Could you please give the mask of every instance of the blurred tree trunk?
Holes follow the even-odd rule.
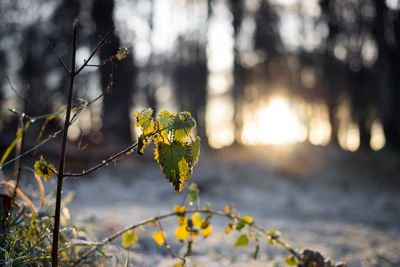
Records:
[[[391,75],[391,69],[398,64],[397,59],[391,59],[390,49],[386,37],[387,27],[388,23],[387,19],[388,15],[388,8],[384,0],[373,1],[376,12],[373,28],[373,33],[376,39],[378,47],[378,59],[375,65],[376,83],[377,89],[379,93],[379,105],[380,115],[382,119],[387,143],[390,146],[400,147],[400,128],[398,116],[399,112],[399,88],[395,87],[396,82],[399,78]],[[391,66],[391,60],[395,62],[395,66]]]
[[[29,101],[29,106],[27,113],[32,116],[50,112],[52,111],[51,105],[51,101],[45,101],[48,97],[49,90],[45,82],[47,67],[45,54],[49,52],[47,49],[46,45],[43,45],[42,40],[43,36],[40,31],[38,25],[33,24],[27,28],[23,35],[22,47],[21,47],[23,58],[23,62],[22,67],[19,72],[22,82],[26,86],[30,88],[28,97]]]
[[[154,28],[154,0],[150,0],[150,6],[151,4],[150,11],[148,17],[148,22],[150,30],[151,33],[149,35],[148,42],[150,46],[150,55],[147,63],[145,69],[146,79],[146,83],[144,87],[148,105],[153,109],[155,115],[156,113],[157,115],[157,101],[155,91],[156,93],[156,85],[154,79],[153,81],[155,68],[154,59],[155,61],[154,49],[152,41],[153,34]]]
[[[331,131],[330,144],[338,146],[338,121],[336,116],[338,104],[339,92],[338,88],[335,88],[335,75],[337,79],[338,74],[335,70],[336,64],[337,59],[333,56],[333,48],[335,40],[339,31],[339,27],[335,18],[334,9],[333,7],[334,3],[332,0],[321,0],[320,4],[322,12],[322,19],[327,23],[328,27],[328,34],[325,45],[325,50],[323,56],[324,63],[323,68],[324,68],[322,76],[324,81],[324,85],[326,89],[326,96],[329,113],[329,120],[331,127]]]
[[[354,121],[358,124],[359,128],[360,136],[360,149],[365,150],[371,150],[370,143],[371,134],[370,131],[371,127],[370,122],[371,120],[370,115],[371,99],[370,92],[371,94],[370,81],[370,75],[364,66],[359,71],[355,72],[349,70],[349,82],[351,90],[352,114]]]
[[[133,61],[132,48],[127,57],[113,66],[113,70],[111,70],[111,66],[107,65],[100,68],[101,85],[104,90],[110,84],[110,76],[111,72],[114,78],[110,92],[105,94],[103,104],[103,138],[109,142],[116,142],[122,144],[130,143],[132,139],[130,124],[130,111],[132,96],[135,89],[135,79],[137,71]],[[93,46],[97,44],[101,37],[105,35],[115,24],[113,18],[114,4],[114,0],[94,0],[92,10],[92,17],[95,24],[95,31],[92,39]],[[115,54],[121,45],[120,39],[114,31],[108,43],[104,45],[99,54],[101,61]]]
[[[205,117],[205,112],[207,93],[207,82],[208,72],[206,54],[206,48],[204,44],[200,44],[196,42],[186,42],[183,38],[179,38],[180,42],[177,48],[178,55],[180,59],[177,63],[173,73],[174,84],[177,94],[178,103],[181,110],[186,110],[191,112],[193,116],[197,121],[197,128],[198,134],[203,140],[203,144],[207,144],[206,126]],[[186,55],[190,55],[190,58],[186,58]]]
[[[234,129],[235,143],[240,134],[243,126],[241,118],[240,109],[241,104],[239,103],[243,100],[244,88],[244,74],[245,70],[241,63],[241,57],[238,43],[239,41],[238,39],[242,22],[244,9],[243,0],[230,0],[229,5],[233,18],[232,22],[232,26],[234,31],[234,47],[233,54],[234,52],[233,79],[233,84],[232,93],[234,104],[234,116],[233,114],[234,122]]]

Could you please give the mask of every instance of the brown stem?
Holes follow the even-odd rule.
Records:
[[[78,177],[87,175],[110,163],[111,162],[115,161],[121,158],[124,154],[128,153],[137,147],[138,143],[136,143],[128,147],[114,155],[110,157],[106,160],[104,160],[100,163],[93,167],[87,170],[84,170],[78,173],[66,173],[65,172],[64,177]]]
[[[72,107],[72,101],[74,85],[74,81],[76,76],[75,68],[76,70],[76,58],[77,40],[78,22],[76,19],[73,24],[73,38],[72,47],[71,64],[69,76],[70,76],[69,91],[66,116],[64,124],[63,133],[63,137],[61,146],[60,159],[59,163],[57,184],[55,213],[53,234],[52,251],[52,267],[58,267],[58,248],[60,221],[60,212],[61,206],[62,188],[64,175],[64,171],[66,155],[67,136],[68,132],[68,128],[70,124],[70,119]]]
[[[111,36],[115,29],[115,25],[97,45],[94,49],[89,57],[78,70],[75,71],[75,75],[77,75],[87,66],[89,62],[92,58],[97,52],[105,43]]]

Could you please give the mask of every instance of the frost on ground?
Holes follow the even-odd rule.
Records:
[[[281,231],[285,240],[296,248],[308,248],[318,250],[336,261],[341,260],[352,266],[400,266],[400,161],[398,156],[389,152],[365,153],[347,153],[331,148],[301,147],[287,147],[231,148],[213,152],[204,152],[191,180],[199,185],[201,193],[201,201],[213,203],[215,209],[222,209],[225,204],[231,204],[243,214],[253,216],[257,224],[267,229],[276,229]],[[91,177],[65,180],[64,192],[72,191],[76,194],[70,208],[73,217],[77,222],[94,221],[100,237],[115,230],[161,213],[170,211],[175,203],[180,203],[182,195],[176,195],[172,187],[163,177],[155,161],[131,156],[120,164],[103,169]],[[199,240],[194,248],[194,253],[189,266],[272,266],[286,255],[284,250],[269,247],[264,241],[258,261],[252,259],[253,245],[242,249],[234,248],[235,234],[222,234],[228,220],[214,218],[212,222],[218,230],[206,240]],[[174,262],[165,250],[155,247],[148,233],[139,233],[140,241],[130,253],[130,261],[135,266],[172,266]],[[175,249],[179,250],[179,243],[174,240],[175,218],[162,223],[169,235],[169,239]]]

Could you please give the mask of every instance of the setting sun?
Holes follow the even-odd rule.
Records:
[[[306,132],[300,123],[295,113],[291,108],[287,99],[279,96],[277,97],[272,97],[266,105],[262,106],[255,112],[247,114],[247,117],[244,121],[243,139],[242,141],[247,144],[255,144],[259,143],[266,144],[289,144],[305,140]]]

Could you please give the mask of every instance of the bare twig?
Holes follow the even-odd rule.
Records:
[[[168,250],[172,257],[178,258],[184,262],[185,264],[186,260],[184,257],[180,257],[173,249],[172,247],[167,240],[166,236],[164,236],[164,245]],[[164,233],[163,227],[162,226],[161,221],[157,220],[157,223],[159,228],[162,233]]]
[[[7,81],[9,84],[10,88],[16,95],[21,100],[25,102],[25,101],[24,97],[21,96],[13,86],[13,85],[10,79],[5,71],[3,71],[3,75],[5,76]]]
[[[112,28],[106,35],[96,46],[93,50],[89,57],[78,70],[75,71],[75,75],[78,75],[89,63],[89,62],[92,58],[97,52],[106,42],[111,36],[115,29],[115,26],[112,27]]]
[[[130,152],[137,147],[138,143],[134,143],[136,144],[131,145],[123,150],[103,161],[90,169],[84,170],[78,173],[66,173],[65,172],[64,177],[78,177],[87,175],[112,162],[118,160],[125,154]]]
[[[9,160],[2,165],[2,167],[4,167],[25,156],[31,153],[46,143],[55,138],[61,133],[64,131],[62,130],[58,130],[58,131],[51,134],[45,139],[33,147],[21,154],[12,159]]]
[[[48,39],[48,44],[50,48],[51,48],[53,52],[56,56],[64,69],[67,73],[68,74],[70,74],[70,71],[63,60],[54,47]]]

